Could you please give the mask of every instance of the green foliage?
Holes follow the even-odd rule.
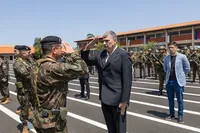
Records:
[[[41,48],[41,44],[40,41],[41,43],[41,38],[35,38],[33,46],[35,50],[35,52],[33,54],[35,58],[40,59],[42,57],[43,53]]]
[[[90,38],[95,37],[93,34],[89,33],[86,35],[86,38]]]
[[[95,50],[100,51],[104,49],[104,44],[101,42],[100,42],[95,46]]]
[[[120,42],[117,42],[117,46],[120,48],[122,48]]]
[[[99,42],[95,47],[96,49],[95,50],[99,51],[104,50],[104,44],[101,42]],[[117,46],[120,48],[122,48],[122,47],[119,42],[117,42]]]
[[[155,46],[155,42],[148,42],[148,44],[146,45],[142,45],[141,44],[140,49],[146,51],[144,50],[153,49],[151,50],[155,49],[156,45]]]

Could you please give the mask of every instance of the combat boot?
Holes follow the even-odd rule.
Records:
[[[10,103],[11,101],[10,97],[7,97],[5,101],[1,103],[4,105]]]
[[[29,133],[28,128],[28,127],[29,126],[25,125],[24,124],[22,133]]]
[[[20,115],[21,113],[21,109],[20,109],[16,111],[16,114]]]
[[[4,102],[5,101],[7,97],[4,97],[0,99],[0,103]]]

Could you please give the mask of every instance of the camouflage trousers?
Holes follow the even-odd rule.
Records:
[[[22,93],[23,92],[19,92],[22,90],[18,90],[17,97],[18,100],[21,107],[21,110],[20,119],[22,123],[23,124],[27,124],[29,112],[30,105],[29,102],[29,97],[28,92]]]
[[[2,82],[1,80],[0,84],[0,88],[1,94],[3,97],[9,97],[9,92],[8,85],[8,81]]]
[[[165,76],[165,72],[164,71],[162,72],[158,72],[159,78],[159,90],[162,91],[164,87]]]
[[[68,130],[66,124],[67,126],[67,120],[63,120],[59,119],[59,122],[57,122],[57,126],[54,128],[50,128],[46,129],[38,128],[35,127],[35,129],[37,132],[38,133],[68,133]]]

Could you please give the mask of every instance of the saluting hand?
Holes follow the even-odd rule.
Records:
[[[62,53],[67,54],[71,54],[75,51],[74,50],[67,42],[63,41],[62,44]]]
[[[86,45],[85,50],[90,50],[98,41],[100,37],[98,36],[96,36],[92,38],[92,41],[91,41]]]

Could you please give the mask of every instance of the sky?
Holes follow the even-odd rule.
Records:
[[[29,0],[0,0],[0,45],[25,45],[32,46],[34,42],[35,37],[39,37],[44,38],[45,36],[54,35],[60,37],[74,47],[76,46],[75,40],[85,39],[87,34],[91,33],[95,35],[103,35],[106,31],[111,30],[118,32],[134,30],[153,27],[192,21],[196,20],[200,20],[199,10],[200,0],[97,0]]]

